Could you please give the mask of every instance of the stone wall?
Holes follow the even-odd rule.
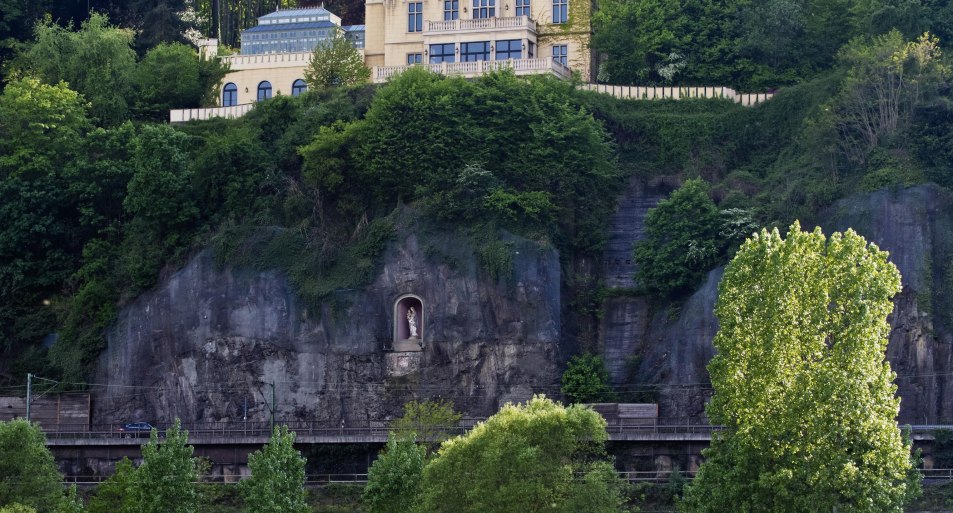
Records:
[[[124,308],[108,335],[108,347],[100,360],[94,381],[110,385],[93,397],[93,422],[138,420],[162,423],[175,417],[194,422],[265,420],[270,418],[273,384],[278,419],[313,420],[327,423],[370,424],[399,416],[403,403],[411,399],[442,398],[453,401],[467,416],[489,416],[508,400],[527,400],[535,391],[553,391],[559,380],[560,270],[557,251],[516,237],[509,241],[513,254],[512,275],[491,279],[479,267],[468,240],[443,234],[419,235],[405,225],[387,251],[375,281],[366,288],[339,292],[318,312],[310,312],[300,304],[286,278],[279,273],[216,268],[209,252],[202,252],[177,273]],[[425,303],[422,353],[389,353],[393,335],[393,303],[400,295],[413,293]]]

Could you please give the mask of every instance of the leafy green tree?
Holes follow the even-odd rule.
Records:
[[[419,502],[421,493],[421,482],[426,461],[426,447],[417,444],[415,436],[404,437],[390,433],[387,445],[368,470],[368,482],[364,489],[363,500],[371,513],[412,513]]]
[[[68,193],[68,172],[90,127],[83,98],[63,84],[46,85],[32,78],[11,81],[0,95],[0,215],[5,220],[0,225],[0,348],[7,350],[36,343],[55,330],[54,311],[43,304],[62,289],[62,284],[73,271],[79,251],[76,235],[78,230],[76,204]]]
[[[310,88],[318,88],[357,85],[365,83],[370,79],[370,70],[365,64],[359,51],[339,33],[329,40],[316,46],[312,53],[311,59],[305,71],[304,78]]]
[[[116,466],[113,474],[97,486],[95,495],[90,500],[87,507],[88,513],[133,513],[137,511],[135,503],[135,488],[136,470],[132,462],[127,458],[123,458]]]
[[[23,56],[20,66],[34,72],[46,83],[54,84],[64,80],[73,89],[79,92],[91,103],[90,116],[101,125],[116,125],[127,119],[131,105],[136,58],[135,53],[132,49],[133,35],[132,31],[111,26],[106,16],[94,13],[80,25],[79,31],[73,31],[71,26],[65,28],[56,24],[49,18],[37,24],[35,30],[36,40]]]
[[[239,484],[246,507],[251,511],[259,513],[304,513],[311,511],[306,502],[304,486],[305,478],[305,458],[294,447],[295,433],[288,430],[287,426],[275,426],[269,442],[258,451],[249,455],[248,464],[251,471],[251,476]]]
[[[159,269],[164,261],[186,246],[190,240],[199,215],[191,188],[192,170],[189,164],[189,136],[166,125],[147,125],[142,128],[133,155],[134,173],[129,182],[127,194],[123,201],[124,211],[133,218],[125,227],[121,265],[123,273],[129,277],[133,291],[151,286],[157,278]]]
[[[890,142],[909,127],[916,107],[925,101],[934,99],[945,85],[950,75],[950,69],[943,61],[939,41],[929,34],[924,34],[915,41],[906,42],[898,30],[870,39],[859,37],[843,48],[838,56],[839,62],[847,71],[847,76],[838,95],[830,107],[835,139],[841,152],[849,161],[865,164],[871,152],[881,143]]]
[[[391,431],[401,440],[414,436],[425,444],[429,451],[433,451],[445,440],[449,438],[452,428],[456,427],[463,416],[454,410],[452,402],[444,400],[427,400],[422,402],[414,401],[409,402],[404,405],[404,415],[391,423]]]
[[[197,460],[192,457],[194,448],[187,444],[188,431],[182,430],[180,422],[178,418],[165,432],[164,438],[160,444],[157,430],[153,428],[149,442],[142,446],[143,461],[135,473],[133,493],[133,499],[138,513],[195,513],[197,509],[196,482],[199,474]]]
[[[715,392],[706,412],[713,423],[727,427],[715,435],[705,461],[685,495],[684,510],[692,512],[744,511],[749,512],[901,512],[904,502],[919,489],[909,450],[896,423],[899,405],[893,373],[884,357],[890,326],[886,320],[894,306],[890,298],[900,291],[900,274],[884,253],[851,230],[825,238],[821,231],[803,232],[795,221],[784,240],[776,230],[758,233],[743,245],[726,270],[720,286],[716,310],[720,327],[714,341],[717,353],[708,366]]]
[[[0,422],[0,505],[4,506],[18,504],[43,512],[56,510],[64,500],[62,477],[56,466],[52,455],[46,447],[45,437],[37,425],[30,423],[23,419],[17,419],[7,422]]]
[[[609,384],[609,376],[601,356],[589,353],[576,355],[570,359],[566,370],[563,374],[561,391],[568,401],[573,404],[584,403],[590,403],[611,402],[615,400],[615,395]]]
[[[193,47],[178,43],[162,43],[148,51],[138,64],[134,75],[135,107],[138,117],[157,121],[168,120],[169,109],[194,108],[201,106],[216,94],[217,86],[228,70],[219,59],[203,59]]]
[[[667,199],[660,201],[657,206],[649,211],[645,221],[646,239],[637,243],[633,252],[638,268],[635,280],[649,293],[661,296],[674,296],[693,289],[710,269],[717,264],[724,250],[724,240],[718,235],[722,224],[718,209],[709,196],[707,183],[697,179],[687,181]]]
[[[681,15],[678,3],[655,0],[610,0],[599,4],[599,9],[595,11],[592,18],[593,28],[592,47],[606,55],[607,59],[604,69],[600,70],[600,80],[615,84],[648,83],[661,81],[656,69],[672,52],[676,52],[684,46],[683,26],[687,20]]]
[[[420,508],[421,512],[500,513],[535,511],[617,513],[622,506],[621,483],[610,463],[602,459],[606,439],[605,422],[598,413],[580,406],[564,407],[542,396],[537,396],[523,405],[507,404],[497,413],[465,435],[445,441],[437,456],[424,468],[423,493]]]

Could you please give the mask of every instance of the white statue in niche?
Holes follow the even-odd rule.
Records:
[[[418,338],[417,327],[417,318],[415,309],[412,305],[407,312],[407,318],[409,329],[409,338]]]

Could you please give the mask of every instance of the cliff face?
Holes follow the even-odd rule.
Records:
[[[949,193],[935,186],[928,185],[898,190],[886,190],[844,199],[819,216],[826,235],[850,227],[891,254],[891,258],[903,275],[903,292],[895,299],[896,309],[890,319],[892,329],[887,354],[896,373],[901,401],[900,422],[921,424],[953,421],[953,372],[950,292],[953,288],[953,201]],[[678,309],[664,308],[643,297],[622,297],[608,300],[601,328],[601,339],[612,377],[617,384],[638,390],[657,389],[655,396],[660,404],[660,415],[668,417],[702,417],[705,400],[710,394],[706,364],[714,352],[711,342],[718,328],[713,310],[722,268],[710,273],[704,284]],[[644,387],[648,383],[659,387]]]
[[[278,419],[318,421],[332,425],[372,423],[399,415],[404,401],[437,397],[454,401],[457,408],[472,416],[490,415],[507,400],[521,400],[558,382],[557,354],[560,331],[560,270],[557,252],[521,239],[510,240],[513,253],[513,275],[497,280],[480,271],[467,240],[444,235],[426,240],[407,228],[400,228],[372,285],[359,290],[340,291],[318,315],[309,315],[282,274],[231,269],[216,270],[209,252],[204,252],[153,291],[146,293],[120,312],[97,370],[96,382],[113,385],[94,395],[94,423],[139,420],[166,422],[175,417],[197,421],[240,421],[247,412],[248,420],[266,420],[271,416],[272,384]],[[395,302],[406,293],[421,298],[423,347],[421,352],[393,352]],[[441,258],[433,255],[458,255],[462,258]]]

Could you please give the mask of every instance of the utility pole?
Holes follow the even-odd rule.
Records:
[[[27,391],[26,400],[26,419],[29,423],[31,414],[32,386],[32,373],[28,373]]]
[[[272,432],[274,431],[275,421],[275,415],[276,403],[275,396],[276,398],[275,391],[275,381],[271,382],[272,395],[271,422],[271,426]]]

